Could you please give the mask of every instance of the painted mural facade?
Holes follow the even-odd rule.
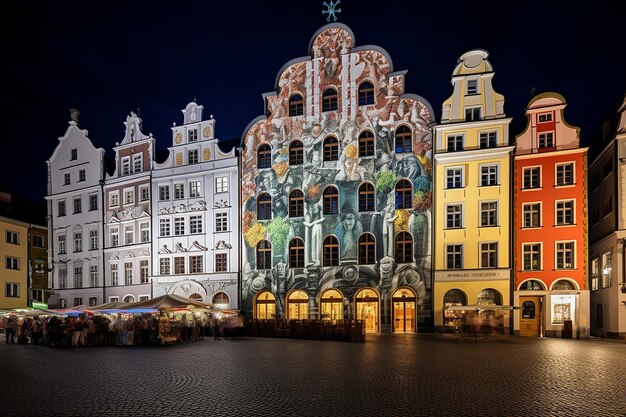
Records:
[[[429,103],[419,96],[404,93],[404,72],[393,72],[391,59],[383,49],[373,46],[354,48],[354,36],[349,28],[340,24],[330,24],[317,31],[310,44],[310,56],[291,61],[283,67],[277,79],[276,92],[265,95],[268,114],[252,121],[242,136],[242,310],[254,318],[364,319],[367,331],[413,331],[431,328],[431,223],[432,185],[431,124],[435,117]]]

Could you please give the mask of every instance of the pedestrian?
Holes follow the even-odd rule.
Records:
[[[6,343],[15,343],[15,339],[17,328],[17,321],[15,317],[13,316],[9,316],[6,327]]]
[[[221,328],[221,326],[219,320],[216,318],[214,318],[213,326],[214,330],[214,340],[220,340]]]

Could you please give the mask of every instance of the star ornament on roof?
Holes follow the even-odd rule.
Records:
[[[337,9],[337,6],[340,2],[340,0],[336,0],[336,3],[331,0],[329,5],[325,0],[323,4],[327,9],[322,11],[322,14],[327,14],[327,22],[329,22],[332,16],[333,20],[333,21],[337,21],[337,18],[336,13],[340,13],[342,9]]]

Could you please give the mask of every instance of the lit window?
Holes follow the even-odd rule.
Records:
[[[216,193],[220,193],[227,192],[228,190],[228,177],[226,176],[219,176],[221,177],[216,177],[215,182],[216,180]]]

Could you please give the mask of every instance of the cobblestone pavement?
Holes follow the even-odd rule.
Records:
[[[260,338],[243,338],[239,340],[204,340],[169,346],[140,347],[54,348],[0,343],[0,416],[379,416],[624,416],[626,408],[626,344],[601,340],[536,339],[502,336],[495,340],[460,339],[438,335],[368,335],[366,343]]]

